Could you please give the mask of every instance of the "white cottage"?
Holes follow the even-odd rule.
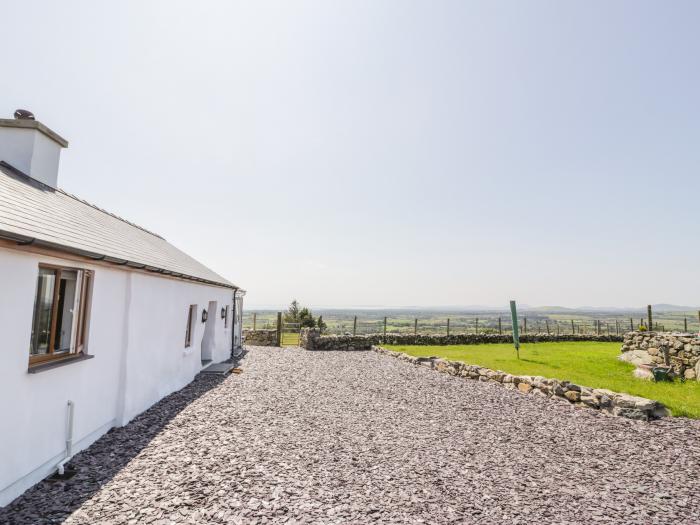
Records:
[[[185,386],[207,365],[228,360],[240,347],[243,290],[154,234],[57,188],[60,149],[68,146],[67,141],[20,109],[13,119],[0,119],[0,333],[4,334],[0,358],[0,399],[4,400],[0,421],[0,506],[6,505],[32,485],[63,468],[66,458],[91,444],[112,427],[123,425],[165,396]]]

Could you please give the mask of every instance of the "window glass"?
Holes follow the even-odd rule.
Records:
[[[48,353],[50,341],[51,326],[56,274],[55,270],[40,267],[35,301],[30,348],[30,355],[40,355]]]
[[[185,342],[185,348],[190,347],[192,343],[192,335],[196,318],[197,305],[190,305],[188,313],[188,317],[186,329]]]
[[[76,331],[76,347],[78,351],[82,351],[86,349],[89,319],[89,312],[91,305],[92,271],[84,271],[79,294],[78,313],[78,319]]]
[[[38,275],[29,351],[30,355],[30,365],[83,352],[86,346],[89,318],[89,308],[91,295],[92,271],[46,265],[40,265]]]
[[[78,284],[78,271],[63,269],[60,273],[58,296],[56,330],[54,340],[54,354],[71,352],[71,342],[73,341],[74,317],[76,313]]]

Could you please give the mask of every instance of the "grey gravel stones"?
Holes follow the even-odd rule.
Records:
[[[203,377],[154,406],[123,428],[113,430],[73,460],[79,474],[67,481],[42,482],[0,512],[0,523],[23,524],[53,523],[80,524],[115,523],[443,523],[692,524],[700,522],[700,423],[675,417],[647,423],[615,418],[536,395],[523,395],[488,381],[469,381],[372,352],[306,352],[302,350],[253,347],[242,361],[243,374],[225,378]]]

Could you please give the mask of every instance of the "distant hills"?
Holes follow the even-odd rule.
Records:
[[[506,304],[500,307],[482,305],[448,306],[376,306],[372,305],[344,306],[310,306],[314,311],[323,312],[358,311],[412,312],[475,313],[492,313],[508,311],[508,305]],[[522,312],[533,312],[545,314],[590,313],[598,314],[605,313],[617,313],[615,314],[646,312],[646,305],[633,307],[610,307],[588,306],[575,307],[551,306],[534,306],[518,303],[518,310]],[[687,306],[664,303],[652,304],[653,312],[695,312],[700,310],[699,306]],[[280,309],[279,307],[263,306],[247,306],[246,310],[275,311]]]
[[[652,309],[660,311],[675,312],[681,312],[696,311],[700,309],[700,307],[696,306],[681,306],[669,304],[656,304],[652,305]]]
[[[563,313],[586,312],[596,313],[609,312],[646,312],[647,306],[629,307],[611,307],[583,306],[574,308],[570,307],[554,306],[537,306],[533,307],[526,305],[519,306],[519,310],[549,313]],[[694,306],[686,306],[663,303],[652,304],[652,310],[658,312],[688,312],[697,311],[700,307]]]

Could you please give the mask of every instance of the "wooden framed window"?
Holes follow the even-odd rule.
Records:
[[[30,365],[77,355],[86,351],[92,284],[92,271],[82,269],[40,264],[35,298],[29,356]]]
[[[192,342],[192,334],[193,336],[195,322],[197,318],[197,305],[190,305],[188,313],[188,317],[187,322],[185,340],[185,348],[191,347]]]

